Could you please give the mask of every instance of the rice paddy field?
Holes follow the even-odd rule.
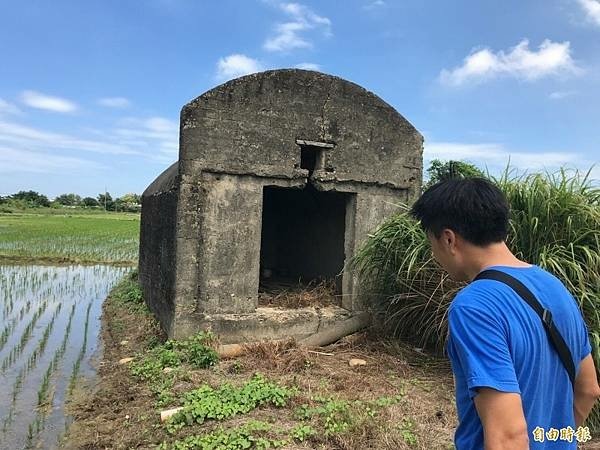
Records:
[[[109,290],[129,269],[123,267],[101,266],[66,266],[62,267],[29,265],[23,266],[16,265],[0,266],[0,406],[0,441],[2,448],[53,448],[68,425],[64,411],[64,400],[79,376],[86,376],[92,371],[91,358],[97,347],[102,302],[106,297]]]
[[[111,288],[128,272],[138,259],[139,214],[56,214],[35,214],[17,213],[0,215],[0,449],[58,448],[61,437],[69,426],[70,420],[65,412],[65,402],[80,379],[93,376],[95,372],[94,359],[98,354],[100,319],[103,302]]]
[[[132,265],[137,262],[139,234],[140,214],[124,213],[87,214],[83,213],[63,214],[38,214],[14,213],[12,214],[0,214],[0,261],[10,262],[73,263],[100,263]]]

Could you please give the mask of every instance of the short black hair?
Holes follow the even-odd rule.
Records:
[[[486,178],[460,178],[447,179],[437,183],[425,191],[422,195],[413,205],[410,212],[413,217],[420,221],[422,228],[439,238],[443,229],[450,229],[471,243],[480,246],[505,241],[508,233],[509,206],[505,196],[497,186]]]

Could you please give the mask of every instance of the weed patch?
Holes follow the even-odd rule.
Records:
[[[181,375],[185,376],[185,367],[196,369],[203,369],[214,365],[218,360],[218,355],[214,349],[209,346],[214,338],[209,332],[202,332],[188,339],[180,341],[168,340],[162,344],[157,344],[138,357],[138,360],[133,362],[131,366],[131,372],[137,379],[148,383],[150,389],[157,399],[157,405],[162,406],[170,404],[175,400],[172,390],[175,380]],[[171,370],[165,373],[166,367]]]
[[[351,401],[342,399],[321,397],[314,397],[312,399],[316,406],[302,405],[296,410],[296,417],[301,420],[316,420],[317,424],[324,430],[324,435],[327,436],[344,433],[356,426],[361,422],[377,416],[381,409],[396,404],[402,399],[403,395],[401,394],[394,397],[382,397],[372,401],[363,401],[357,400]]]
[[[138,275],[137,270],[133,270],[130,274],[122,279],[115,287],[111,293],[111,295],[115,300],[128,308],[132,313],[139,312],[149,313],[150,312],[144,301],[142,291],[138,281]]]
[[[251,421],[236,429],[228,430],[221,428],[207,434],[190,436],[183,440],[179,440],[170,444],[164,443],[159,446],[159,450],[243,450],[251,448],[260,450],[272,448],[279,448],[289,443],[289,440],[268,438],[266,433],[273,430],[273,425],[259,421]]]
[[[185,364],[195,369],[202,369],[207,368],[215,364],[219,359],[218,355],[214,349],[207,344],[213,339],[211,334],[206,332],[202,332],[186,340],[181,341],[167,340],[165,343],[156,345],[144,353],[137,362],[133,362],[131,368],[132,374],[142,380],[154,380],[163,373],[163,369],[168,368],[175,369]]]
[[[217,389],[204,385],[199,388],[185,394],[183,409],[172,418],[168,425],[168,430],[173,433],[186,425],[201,424],[210,419],[215,420],[224,420],[241,414],[245,414],[260,406],[268,404],[278,407],[284,407],[288,400],[296,394],[296,390],[280,386],[267,380],[260,374],[256,374],[247,383],[240,387],[235,387],[229,384],[224,384]]]
[[[403,440],[405,441],[405,443],[411,447],[415,447],[418,443],[417,437],[416,437],[414,429],[414,422],[410,419],[404,418],[399,426]]]

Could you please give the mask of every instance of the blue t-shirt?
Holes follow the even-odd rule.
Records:
[[[549,440],[546,433],[551,437],[557,435],[551,430],[575,429],[573,405],[573,390],[567,372],[549,339],[539,317],[529,305],[508,286],[498,281],[485,279],[473,282],[460,291],[448,309],[449,333],[447,351],[455,377],[456,401],[459,423],[454,437],[457,450],[478,450],[484,448],[483,429],[473,401],[479,387],[488,387],[504,392],[520,393],[529,435],[530,449],[577,449],[576,437],[571,444],[566,440]],[[503,271],[518,279],[529,288],[543,306],[552,312],[553,320],[572,353],[577,371],[581,360],[591,353],[591,349],[586,326],[577,303],[559,279],[537,266],[520,268],[500,266],[488,267]]]

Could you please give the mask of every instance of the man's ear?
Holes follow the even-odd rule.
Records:
[[[452,229],[448,229],[442,230],[441,242],[444,247],[452,254],[454,254],[456,250],[457,242],[457,236]]]

